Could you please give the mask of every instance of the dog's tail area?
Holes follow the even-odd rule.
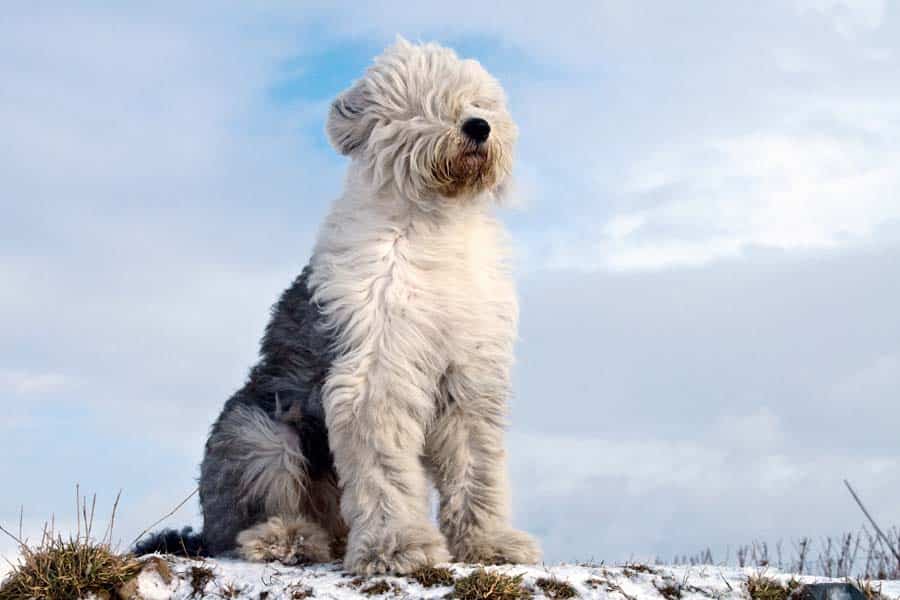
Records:
[[[198,557],[209,556],[204,547],[202,533],[195,533],[191,527],[184,527],[181,531],[167,529],[145,536],[134,545],[132,552],[137,556],[153,553],[167,554],[191,557]]]

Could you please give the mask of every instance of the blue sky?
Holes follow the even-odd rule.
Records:
[[[385,2],[351,11],[328,3],[212,3],[133,5],[28,3],[6,11],[0,26],[0,394],[1,523],[15,524],[21,504],[31,535],[49,515],[71,516],[74,484],[98,492],[101,507],[124,489],[118,534],[126,542],[192,490],[206,430],[253,361],[269,306],[305,263],[319,222],[341,186],[345,161],[328,147],[323,130],[327,105],[398,32],[413,40],[437,40],[483,62],[503,82],[522,133],[515,176],[517,207],[500,212],[514,236],[523,311],[509,440],[516,520],[541,538],[549,561],[668,556],[711,547],[719,554],[749,540],[832,534],[862,523],[839,481],[849,476],[884,523],[900,523],[897,424],[900,416],[900,77],[900,11],[883,1],[798,0],[793,2],[567,2],[500,5]],[[171,523],[198,522],[196,504]]]

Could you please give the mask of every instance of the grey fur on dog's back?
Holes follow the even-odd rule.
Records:
[[[264,520],[272,511],[265,506],[271,485],[297,485],[297,490],[283,490],[294,502],[293,511],[302,509],[301,494],[305,487],[319,486],[336,489],[336,478],[328,443],[320,392],[331,361],[330,341],[318,325],[320,316],[316,306],[310,302],[308,266],[283,294],[272,310],[272,315],[262,340],[260,361],[251,370],[247,381],[226,403],[207,440],[199,486],[205,528],[200,536],[168,530],[147,538],[135,548],[141,554],[154,551],[218,555],[234,550],[237,533]],[[265,460],[281,461],[286,468],[264,472]],[[273,471],[285,480],[271,480]]]
[[[331,361],[328,338],[320,331],[318,310],[311,302],[307,282],[310,271],[307,267],[275,305],[261,345],[261,361],[252,369],[247,383],[228,400],[207,441],[205,457],[201,466],[200,497],[204,518],[204,537],[209,553],[219,554],[233,548],[238,533],[264,519],[267,514],[264,491],[259,494],[249,494],[247,473],[260,451],[252,439],[247,440],[248,418],[255,411],[264,424],[296,445],[298,467],[306,471],[297,475],[307,477],[312,485],[325,478],[334,478],[332,457],[329,449],[320,392]]]

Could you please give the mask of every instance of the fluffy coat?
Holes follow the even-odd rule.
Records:
[[[309,265],[276,305],[262,344],[261,359],[244,386],[228,402],[210,434],[201,470],[200,491],[204,517],[203,543],[210,554],[234,552],[252,560],[320,561],[343,553],[346,569],[361,574],[384,572],[407,573],[423,565],[455,559],[470,562],[536,562],[540,551],[531,537],[510,527],[504,443],[504,428],[517,319],[516,295],[508,268],[505,235],[490,213],[510,175],[516,131],[499,84],[475,61],[458,59],[452,51],[433,44],[413,45],[401,39],[378,58],[363,78],[333,101],[326,129],[335,148],[351,158],[343,195],[334,204],[321,229]],[[438,527],[429,518],[429,480],[440,495]],[[473,121],[490,128],[485,140],[471,134]]]

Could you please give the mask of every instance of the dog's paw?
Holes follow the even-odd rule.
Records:
[[[237,537],[238,554],[246,560],[263,562],[278,561],[286,565],[302,564],[316,562],[327,562],[333,559],[331,548],[331,537],[318,525],[302,517],[271,517],[266,521],[239,533]]]
[[[408,574],[423,566],[449,561],[450,557],[444,538],[434,526],[426,524],[399,524],[396,528],[386,529],[376,532],[363,531],[351,533],[344,561],[345,570],[364,576],[383,573]]]
[[[488,564],[504,564],[508,563],[525,564],[535,564],[541,560],[541,552],[535,539],[530,535],[524,532],[509,528],[487,531],[468,536],[451,544],[454,559],[460,562]]]

